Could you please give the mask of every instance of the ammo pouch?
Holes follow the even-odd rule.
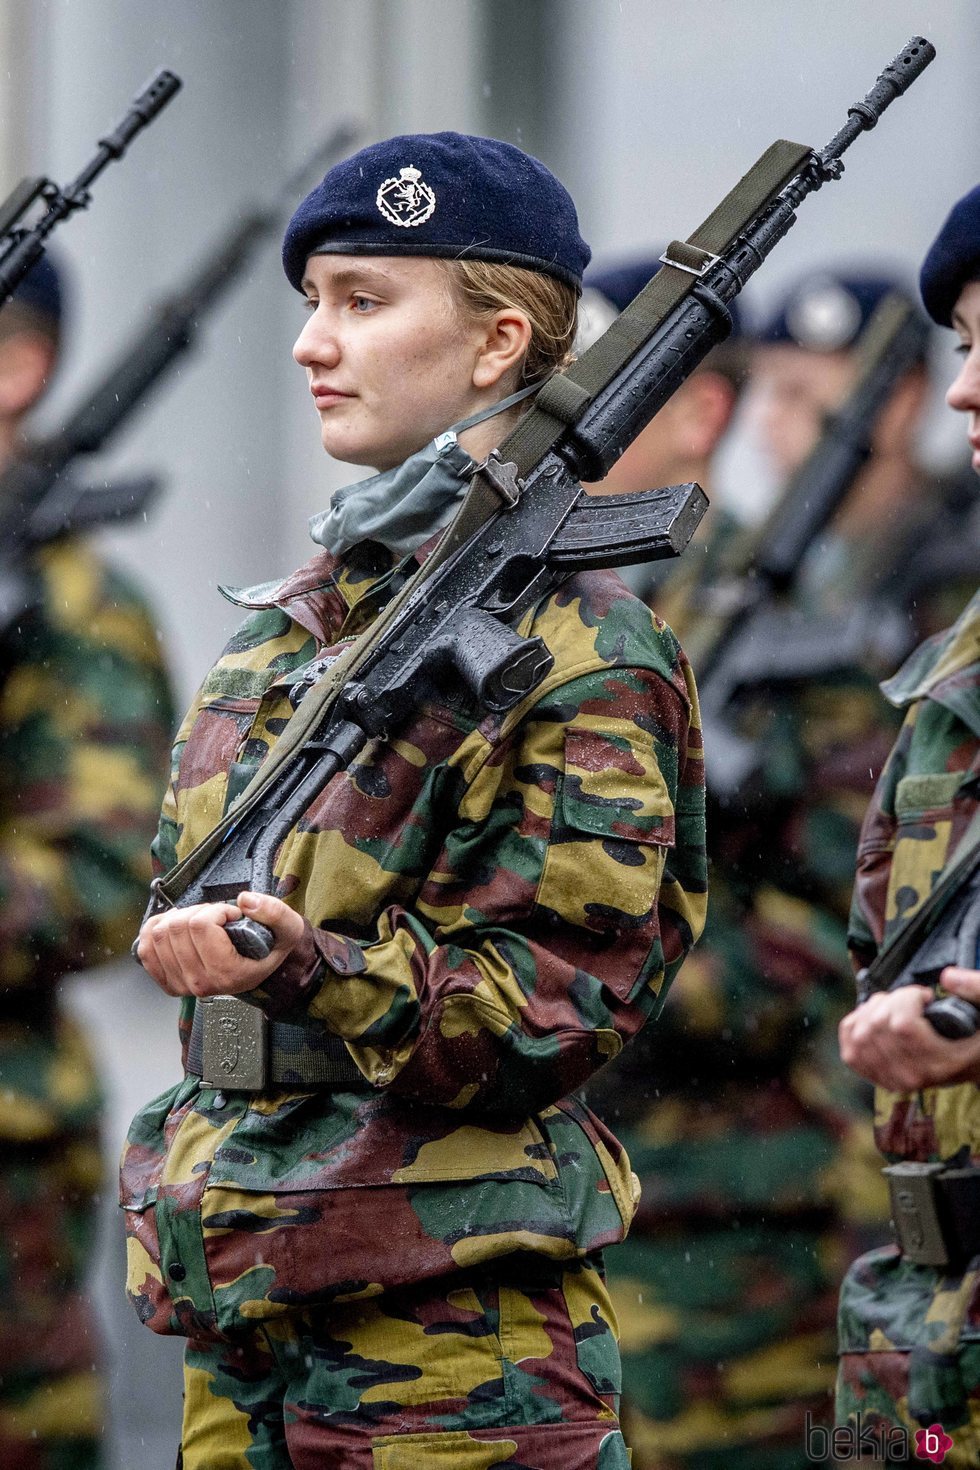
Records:
[[[186,1066],[187,1074],[199,1077],[205,1085],[232,1091],[257,1093],[278,1088],[293,1090],[348,1090],[371,1087],[340,1038],[322,1028],[271,1021],[256,1005],[232,996],[216,996],[196,1001]]]
[[[973,1256],[980,1254],[980,1167],[950,1168],[941,1163],[903,1162],[883,1168],[891,1196],[892,1219],[899,1249],[914,1264],[962,1271]]]

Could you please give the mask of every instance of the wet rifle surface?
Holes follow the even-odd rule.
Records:
[[[794,606],[792,596],[808,551],[847,498],[869,456],[879,417],[899,381],[923,356],[927,335],[926,323],[911,302],[894,293],[881,302],[858,341],[856,380],[790,483],[748,556],[722,589],[708,589],[728,604],[708,646],[699,650],[696,663],[708,776],[713,798],[724,808],[737,796],[749,800],[764,757],[756,742],[738,735],[733,724],[737,696],[746,689],[817,678],[862,661],[869,642],[865,608],[848,619],[815,616]]]
[[[842,173],[841,155],[921,73],[936,53],[927,41],[915,37],[881,75],[864,101],[850,108],[846,124],[823,151],[779,142],[759,161],[775,176],[763,199],[720,251],[697,244],[734,198],[729,196],[689,242],[671,242],[663,270],[567,375],[561,373],[541,391],[564,424],[525,470],[506,459],[509,439],[475,472],[473,489],[489,492],[496,509],[465,535],[466,505],[428,561],[382,612],[364,647],[344,667],[346,683],[326,668],[257,774],[210,835],[153,888],[147,916],[181,905],[232,898],[245,889],[274,892],[274,863],[280,844],[332,778],[348,766],[370,739],[389,735],[431,692],[449,681],[464,684],[479,708],[508,710],[535,690],[552,663],[541,639],[519,637],[513,626],[568,575],[581,568],[623,565],[678,554],[687,543],[707,504],[698,486],[689,485],[619,497],[588,497],[580,483],[600,481],[631,442],[732,325],[727,306],[791,227],[802,199]],[[233,944],[246,957],[261,958],[270,953],[274,935],[254,920],[241,919],[226,927]],[[686,277],[682,292],[661,315],[638,322],[632,308],[664,290]],[[590,392],[580,386],[589,364],[625,341],[614,370]]]
[[[30,579],[25,557],[30,551],[65,534],[139,515],[159,486],[152,477],[95,488],[84,487],[70,471],[79,458],[100,451],[180,357],[193,347],[202,319],[240,277],[259,244],[281,224],[282,214],[295,205],[295,196],[314,172],[337,160],[355,140],[355,130],[346,123],[335,130],[311,154],[268,204],[253,209],[221,238],[204,262],[178,290],[161,302],[60,431],[29,444],[21,456],[0,475],[0,634],[30,602]]]

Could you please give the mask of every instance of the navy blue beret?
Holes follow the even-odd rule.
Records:
[[[657,255],[650,255],[611,267],[590,271],[585,280],[586,289],[596,291],[607,300],[618,313],[623,311],[660,269],[662,263]],[[729,340],[740,335],[742,328],[740,309],[737,298],[728,304],[733,325]]]
[[[307,260],[312,253],[399,255],[478,259],[520,266],[548,274],[578,288],[591,250],[580,236],[576,208],[566,189],[541,162],[506,142],[452,132],[397,136],[364,149],[332,168],[296,210],[286,229],[282,257],[286,276],[300,290]]]
[[[971,281],[980,279],[980,184],[968,193],[954,206],[925,257],[920,276],[920,289],[927,312],[939,325],[950,326],[952,311],[964,286]]]
[[[56,324],[60,323],[64,307],[63,290],[59,270],[46,252],[31,268],[15,289],[12,299],[23,306],[49,318]]]
[[[790,290],[774,313],[765,321],[757,334],[760,343],[789,343],[816,352],[845,351],[853,345],[884,298],[892,292],[913,301],[912,290],[897,277],[878,274],[853,272],[822,272],[805,277]]]

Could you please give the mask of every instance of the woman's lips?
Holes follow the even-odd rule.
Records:
[[[317,409],[323,409],[344,401],[351,399],[354,395],[324,384],[312,384],[311,389]]]

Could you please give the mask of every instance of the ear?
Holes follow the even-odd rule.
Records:
[[[510,374],[516,379],[530,343],[532,332],[529,318],[515,307],[496,312],[487,324],[474,366],[472,381],[477,389],[493,388]]]
[[[27,412],[41,395],[54,367],[56,354],[54,344],[41,334],[31,331],[17,331],[0,344],[0,415],[10,418],[18,417]]]

